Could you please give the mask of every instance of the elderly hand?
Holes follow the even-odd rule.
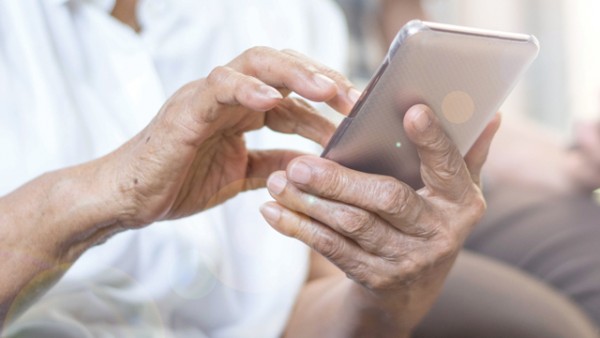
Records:
[[[299,239],[335,264],[360,287],[354,291],[362,294],[362,299],[384,309],[392,324],[399,326],[398,330],[409,330],[417,323],[433,301],[466,237],[484,212],[485,204],[480,188],[479,176],[493,136],[499,124],[498,116],[488,127],[464,159],[446,135],[432,112],[426,106],[418,105],[408,111],[404,121],[406,132],[417,147],[422,162],[421,173],[425,187],[416,192],[406,184],[390,177],[362,173],[348,169],[326,159],[304,156],[292,160],[286,170],[273,173],[266,184],[275,201],[264,205],[261,210],[267,221],[281,233]]]
[[[117,200],[124,210],[119,221],[127,227],[141,226],[159,220],[183,217],[218,204],[242,191],[263,186],[267,176],[275,170],[284,168],[297,153],[289,151],[247,151],[244,142],[244,133],[265,126],[280,132],[294,133],[321,143],[325,142],[334,130],[334,126],[302,100],[286,97],[291,91],[311,101],[326,102],[338,111],[348,112],[358,95],[349,82],[341,75],[295,52],[258,47],[248,50],[225,66],[214,69],[208,77],[186,85],[171,97],[148,127],[121,148],[102,159],[110,188],[117,192]]]

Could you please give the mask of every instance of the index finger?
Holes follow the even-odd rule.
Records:
[[[325,102],[337,111],[343,113],[348,113],[358,98],[360,93],[355,89],[351,82],[339,73],[300,54],[289,50],[281,51],[266,47],[255,47],[248,50],[227,65],[247,75],[253,76],[267,84],[279,89],[288,89],[311,101]]]
[[[406,184],[392,177],[359,172],[348,168],[329,160],[313,156],[301,156],[291,161],[286,170],[287,179],[295,186],[301,190],[320,197],[354,206],[377,214],[391,223],[399,230],[407,234],[423,236],[431,233],[431,229],[425,228],[429,222],[424,222],[422,218],[430,207],[427,203],[419,194]]]

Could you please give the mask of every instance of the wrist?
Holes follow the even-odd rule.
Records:
[[[40,179],[45,181],[49,188],[48,204],[45,208],[54,216],[49,223],[54,225],[53,229],[47,229],[57,233],[54,253],[62,264],[74,262],[86,249],[104,242],[113,235],[125,229],[121,221],[128,212],[123,194],[118,188],[115,177],[106,170],[102,158],[88,163],[43,175]]]
[[[413,306],[411,304],[413,296],[409,288],[402,289],[388,292],[384,295],[384,293],[371,290],[351,280],[347,279],[345,282],[347,306],[355,309],[357,316],[356,320],[360,320],[367,327],[378,327],[377,331],[383,337],[409,337],[411,333],[417,325],[417,320],[413,319],[412,310]]]
[[[454,261],[454,258],[424,274],[417,280],[394,288],[382,289],[371,289],[348,279],[348,292],[349,306],[354,306],[361,313],[377,320],[379,326],[387,328],[382,332],[392,332],[394,337],[409,337],[413,331],[431,308],[440,293],[445,279]]]

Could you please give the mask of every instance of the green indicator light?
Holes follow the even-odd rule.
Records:
[[[402,142],[398,142],[395,144],[396,148],[400,148],[402,144],[400,143]]]

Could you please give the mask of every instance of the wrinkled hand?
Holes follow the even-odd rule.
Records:
[[[348,169],[326,159],[304,156],[292,160],[285,171],[279,171],[271,175],[267,184],[269,191],[276,201],[265,204],[261,210],[268,222],[281,233],[299,239],[327,258],[345,272],[347,276],[373,294],[403,307],[396,312],[410,313],[410,307],[423,308],[423,304],[433,301],[429,295],[436,294],[470,230],[484,213],[485,203],[480,188],[480,171],[486,157],[493,136],[499,124],[499,116],[491,123],[464,159],[443,131],[434,115],[427,107],[421,105],[410,108],[404,121],[406,132],[417,147],[422,162],[421,173],[425,187],[416,192],[406,184],[390,177],[362,173]],[[408,297],[406,290],[422,290]],[[402,298],[400,303],[394,294]]]
[[[208,77],[188,84],[170,98],[147,128],[119,149],[103,159],[107,174],[111,178],[124,210],[120,222],[128,227],[140,226],[159,220],[183,217],[221,203],[242,191],[262,186],[271,172],[283,168],[298,153],[280,150],[264,151],[250,151],[245,148],[244,133],[265,126],[276,131],[297,134],[320,143],[324,143],[336,128],[305,102],[287,96],[292,92],[312,101],[326,102],[341,113],[349,111],[357,95],[348,80],[337,73],[293,51],[278,51],[258,46],[245,52],[225,66],[215,68]]]
[[[600,122],[583,122],[577,125],[575,132],[575,146],[567,153],[567,173],[571,178],[577,188],[584,191],[591,191],[600,188]]]

